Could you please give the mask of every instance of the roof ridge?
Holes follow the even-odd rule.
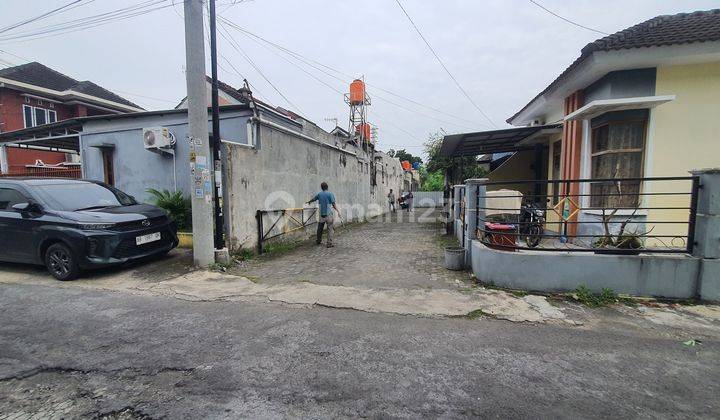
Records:
[[[588,57],[596,52],[645,48],[708,42],[720,41],[720,8],[656,16],[624,29],[598,39],[589,43],[582,48],[580,56],[575,60],[552,82],[521,109],[505,121],[510,122],[517,117],[534,102],[558,83]]]
[[[28,66],[33,64],[39,66],[43,67],[43,68],[52,72],[60,76],[76,83],[78,82],[77,80],[65,74],[51,68],[39,62],[35,61],[28,63],[25,64]]]

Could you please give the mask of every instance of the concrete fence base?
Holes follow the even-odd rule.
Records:
[[[455,220],[455,235],[466,250],[466,262],[480,281],[489,282],[505,287],[550,292],[564,292],[573,290],[582,285],[598,292],[607,287],[618,293],[634,295],[673,298],[697,298],[708,301],[720,301],[720,169],[705,169],[691,172],[698,178],[700,187],[697,198],[696,222],[690,226],[694,229],[694,243],[692,255],[682,254],[602,255],[587,252],[527,251],[509,252],[489,248],[475,239],[475,218],[484,219],[484,203],[477,204],[484,197],[486,188],[484,179],[466,179],[466,185],[454,185],[453,215]],[[459,218],[461,201],[465,206],[466,228],[464,231]]]
[[[571,291],[582,285],[597,292],[607,287],[618,293],[640,296],[647,296],[673,298],[692,298],[696,296],[702,259],[679,255],[599,255],[592,253],[551,252],[547,251],[524,251],[512,252],[492,249],[475,240],[470,248],[472,269],[475,275],[480,281],[487,282],[503,287],[549,292],[564,292]]]

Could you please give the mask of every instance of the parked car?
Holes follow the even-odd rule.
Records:
[[[163,209],[151,205],[138,203],[133,197],[103,183],[85,180],[40,178],[0,178],[0,261],[27,263],[45,265],[50,273],[59,280],[70,280],[78,277],[82,270],[120,264],[153,255],[165,254],[178,245],[176,227]]]

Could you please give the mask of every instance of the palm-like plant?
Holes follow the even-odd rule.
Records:
[[[162,191],[152,188],[146,190],[154,198],[154,204],[161,208],[165,209],[168,213],[170,218],[177,224],[179,230],[181,231],[190,229],[192,225],[191,214],[191,206],[190,199],[185,197],[181,191],[172,192],[168,190],[162,190]]]

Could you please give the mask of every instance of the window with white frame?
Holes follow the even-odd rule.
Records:
[[[54,110],[50,110],[38,107],[34,107],[29,105],[23,105],[23,111],[24,127],[27,128],[50,123],[53,123],[57,121],[57,112]]]
[[[592,120],[591,127],[592,144],[590,153],[592,178],[596,179],[641,178],[643,174],[643,161],[647,119],[647,110],[613,112]],[[622,182],[599,182],[591,184],[591,207],[604,208],[630,208],[638,206],[641,181],[624,181]]]

